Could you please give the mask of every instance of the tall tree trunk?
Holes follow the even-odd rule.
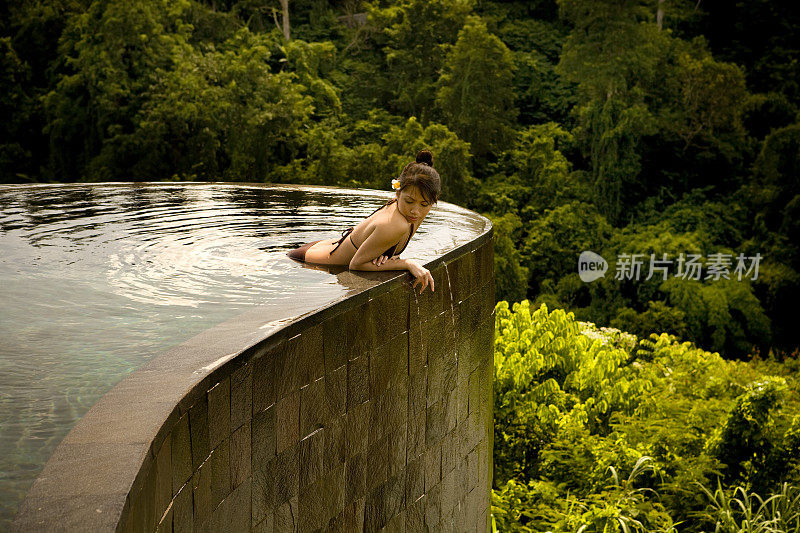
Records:
[[[289,0],[280,0],[282,8],[283,14],[282,18],[283,30],[284,37],[288,42],[290,39],[290,31],[289,8]]]
[[[664,0],[658,0],[657,19],[657,25],[659,30],[661,30],[663,25],[663,21],[664,13],[663,6]]]

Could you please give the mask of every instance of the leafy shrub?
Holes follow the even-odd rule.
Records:
[[[716,523],[706,493],[699,487],[719,483],[725,493],[745,502],[745,494],[735,489],[744,486],[751,504],[759,503],[759,495],[781,490],[778,483],[796,484],[800,479],[796,457],[800,448],[800,394],[793,372],[774,361],[732,362],[664,333],[643,338],[615,329],[575,320],[574,314],[542,305],[535,309],[528,300],[517,303],[499,302],[496,307],[495,366],[495,414],[493,520],[498,531],[706,531]]]
[[[778,492],[765,499],[741,486],[726,491],[720,483],[713,493],[701,484],[700,489],[708,497],[709,503],[708,509],[699,515],[714,525],[715,532],[724,533],[786,533],[800,531],[800,488],[784,483]]]

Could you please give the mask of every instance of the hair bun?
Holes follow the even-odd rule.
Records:
[[[430,150],[425,149],[420,151],[419,151],[416,157],[416,163],[425,164],[433,168],[433,156]]]

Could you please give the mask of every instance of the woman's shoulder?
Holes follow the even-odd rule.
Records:
[[[385,236],[400,236],[408,231],[408,223],[402,215],[398,211],[390,212],[388,210],[385,212],[380,212],[380,216],[374,217],[370,224],[369,233],[379,228],[381,234]]]
[[[374,224],[379,224],[383,226],[393,227],[402,227],[406,224],[405,219],[394,206],[394,204],[390,204],[372,214],[374,215],[367,218]]]
[[[394,231],[403,234],[407,232],[410,223],[408,221],[399,211],[395,209],[388,217],[388,223]]]

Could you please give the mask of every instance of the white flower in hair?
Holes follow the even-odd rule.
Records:
[[[400,180],[398,179],[393,179],[392,181],[392,185],[393,189],[397,190],[400,189],[401,185],[400,184]]]

